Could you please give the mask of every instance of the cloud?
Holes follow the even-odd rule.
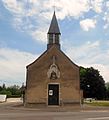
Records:
[[[8,85],[17,84],[21,85],[23,81],[24,82],[26,79],[25,75],[26,76],[25,72],[26,70],[26,66],[31,63],[31,62],[37,58],[37,55],[34,55],[30,53],[25,52],[12,49],[8,48],[0,48],[0,83],[2,84],[6,82]]]
[[[2,0],[4,7],[13,15],[12,20],[12,25],[17,29],[21,31],[25,32],[30,35],[31,35],[33,39],[42,43],[46,42],[46,40],[47,36],[45,34],[47,33],[48,29],[51,19],[53,12],[54,1],[52,0],[22,0],[24,1],[16,0]],[[104,2],[104,0],[55,0],[55,2],[57,18],[61,20],[65,19],[66,17],[71,18],[78,19],[82,17],[91,10],[95,12],[99,15],[103,12],[104,12],[103,9],[104,6],[107,10],[108,8],[108,3],[109,2]],[[97,21],[93,19],[86,19],[81,21],[80,20],[80,24],[83,29],[83,30],[87,31],[95,27]],[[104,27],[105,29],[108,28],[109,24],[108,16],[104,15],[105,20],[106,24]],[[105,3],[107,4],[105,5],[104,3]],[[109,13],[108,10],[107,13]]]
[[[104,0],[91,0],[91,4],[92,10],[93,10],[97,13],[101,13],[103,10],[102,11],[103,7],[103,4]]]
[[[105,81],[107,82],[108,81],[109,83],[109,67],[108,63],[109,57],[109,52],[108,50],[104,52],[101,47],[101,43],[99,41],[91,42],[89,41],[81,45],[77,46],[75,46],[69,43],[68,45],[68,43],[64,43],[67,47],[65,49],[66,54],[73,60],[71,61],[73,61],[79,65],[85,67],[92,67],[90,66],[94,67],[94,68],[99,70],[101,75],[103,76]]]
[[[31,34],[35,40],[36,37],[40,40],[45,43],[47,40],[44,38],[47,38],[47,34],[46,36],[45,31],[46,31],[45,28],[42,28],[37,31],[31,33]],[[45,42],[45,40],[46,40],[46,41]]]
[[[24,14],[24,12],[22,8],[23,8],[23,3],[16,0],[10,0],[12,1],[8,0],[2,0],[4,4],[5,7],[10,11],[15,14]]]
[[[88,30],[92,29],[96,27],[96,20],[94,19],[84,19],[86,20],[81,20],[80,23],[81,28],[85,31],[90,31]]]
[[[104,25],[104,29],[107,29],[109,26],[109,1],[107,1],[105,5],[106,5],[105,8],[107,10],[105,10],[103,19],[105,23]]]
[[[52,0],[28,0],[30,1],[25,0],[21,1],[17,0],[2,0],[4,7],[13,15],[12,22],[13,26],[17,29],[27,33],[31,35],[33,38],[34,39],[40,42],[46,42],[46,38],[47,38],[45,35],[47,32],[51,19],[53,13],[53,9],[54,3]],[[62,20],[66,17],[72,17],[77,19],[78,18],[82,16],[83,16],[83,14],[89,11],[90,7],[89,0],[82,0],[84,1],[78,0],[55,0],[56,10],[57,15],[58,19]]]
[[[82,0],[84,1],[78,0],[66,0],[68,1],[64,0],[60,0],[56,2],[56,5],[58,9],[59,7],[58,13],[60,17],[58,18],[63,19],[66,17],[72,17],[77,18],[81,17],[84,13],[88,12],[90,8],[89,1],[90,0]]]
[[[104,26],[103,27],[104,29],[108,29],[109,25],[109,13],[105,12],[105,17],[104,15],[103,19],[105,22]]]
[[[99,53],[99,49],[100,43],[101,42],[97,41],[93,43],[92,43],[89,41],[79,46],[73,46],[72,44],[70,45],[67,43],[63,43],[68,45],[66,45],[68,47],[64,48],[66,49],[66,52],[69,57],[75,60],[78,60],[78,62],[84,62],[85,58],[86,59],[90,59],[90,61],[88,60],[87,63],[92,64],[93,61],[94,60],[89,58],[92,57],[97,56],[95,55]],[[66,46],[64,45],[62,45],[64,46]]]

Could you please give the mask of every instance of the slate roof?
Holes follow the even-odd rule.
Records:
[[[55,13],[55,10],[54,12],[50,26],[48,33],[49,34],[61,34],[59,28],[57,20]]]

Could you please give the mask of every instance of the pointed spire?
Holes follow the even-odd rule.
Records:
[[[57,20],[55,13],[55,10],[54,12],[50,26],[48,33],[49,34],[61,34],[59,28]]]
[[[58,24],[57,19],[55,14],[55,10],[54,12],[50,26],[47,36],[48,38],[47,50],[48,49],[54,45],[58,47],[57,48],[61,49],[60,48],[60,35],[61,35]]]

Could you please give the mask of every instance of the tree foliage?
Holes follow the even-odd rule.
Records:
[[[83,91],[84,98],[95,98],[101,100],[101,99],[105,99],[106,97],[106,91],[105,82],[103,78],[100,74],[98,70],[94,69],[93,67],[87,68],[80,67],[80,87]]]
[[[21,95],[21,89],[18,85],[14,85],[9,87],[6,87],[4,83],[1,87],[0,85],[0,94],[6,94],[8,98],[9,97],[20,97]]]
[[[108,82],[105,84],[106,88],[107,99],[109,100],[109,82]]]

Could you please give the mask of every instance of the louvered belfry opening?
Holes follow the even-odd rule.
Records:
[[[55,44],[60,50],[60,35],[61,35],[58,24],[57,19],[55,14],[55,10],[54,12],[50,26],[48,33],[48,40],[47,49],[48,49]]]

